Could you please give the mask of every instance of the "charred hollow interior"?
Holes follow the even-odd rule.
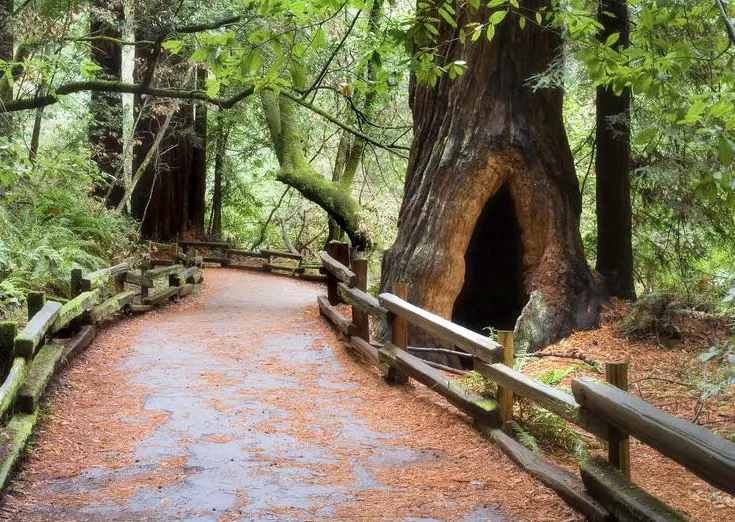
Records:
[[[528,300],[523,284],[523,248],[520,225],[517,218],[511,193],[507,185],[503,185],[487,202],[477,221],[465,255],[465,277],[463,286],[454,304],[452,315],[452,321],[478,332],[487,326],[502,330],[512,330],[518,317]]]

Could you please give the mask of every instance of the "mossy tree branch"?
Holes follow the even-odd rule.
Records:
[[[323,208],[349,236],[354,246],[363,249],[370,247],[370,241],[361,218],[362,208],[349,191],[325,178],[309,164],[303,153],[301,137],[296,120],[296,101],[282,95],[278,97],[271,91],[262,91],[261,99],[273,144],[281,168],[277,175],[277,179],[285,184],[294,188],[306,198]]]
[[[0,113],[7,112],[14,112],[48,106],[58,102],[59,96],[83,92],[108,92],[138,94],[167,98],[194,100],[209,103],[222,108],[231,108],[240,101],[253,94],[254,86],[246,86],[233,96],[225,98],[210,97],[204,91],[176,89],[156,88],[144,85],[131,83],[101,80],[91,80],[89,81],[73,82],[59,86],[50,94],[27,99],[21,99],[9,102],[0,107]]]

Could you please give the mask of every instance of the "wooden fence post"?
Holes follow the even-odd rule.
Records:
[[[608,460],[611,465],[619,469],[626,477],[630,478],[630,442],[628,436],[623,436],[621,432],[613,426],[609,426],[608,453]],[[607,382],[625,391],[628,391],[628,362],[608,362],[606,365],[606,378]]]
[[[149,290],[147,286],[141,285],[140,289],[140,293],[141,301],[149,296]],[[149,260],[144,260],[141,266],[141,275],[144,276],[148,269],[150,269],[151,264]]]
[[[30,321],[34,315],[40,311],[45,304],[45,292],[34,292],[36,291],[27,293],[27,302],[28,320]]]
[[[392,344],[405,351],[408,347],[408,325],[406,319],[389,312],[387,316],[387,320],[391,335],[391,340]],[[385,377],[386,381],[397,384],[408,384],[409,380],[408,376],[391,365]],[[394,283],[392,290],[395,295],[403,300],[407,300],[407,283]]]
[[[74,267],[71,271],[71,275],[70,290],[71,294],[70,296],[72,299],[78,296],[81,292],[81,282],[83,273],[81,267]]]
[[[342,243],[337,241],[330,241],[327,245],[326,250],[329,255],[337,261],[348,267],[350,266],[349,253],[349,247],[346,243]],[[333,306],[337,305],[340,301],[337,291],[338,279],[327,270],[327,295],[329,304]]]
[[[4,376],[5,375],[13,363],[14,340],[17,335],[17,326],[15,322],[5,321],[0,323],[0,370]]]
[[[358,307],[353,305],[352,308],[352,321],[355,327],[355,335],[368,342],[370,341],[369,320],[369,315]],[[356,287],[363,291],[367,291],[368,261],[365,259],[354,259],[352,262],[352,270],[356,276]]]
[[[513,394],[511,390],[498,386],[498,401],[500,410],[501,422],[504,423],[512,419],[513,413]],[[513,369],[514,361],[514,352],[513,331],[498,331],[498,341],[503,347],[503,364]]]

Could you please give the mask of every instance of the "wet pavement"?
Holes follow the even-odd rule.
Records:
[[[72,368],[57,403],[59,409],[38,439],[39,454],[31,463],[2,515],[12,520],[183,520],[205,522],[244,520],[345,520],[460,521],[502,520],[485,477],[458,479],[459,485],[420,477],[458,469],[457,457],[443,447],[412,439],[410,418],[391,425],[391,411],[372,415],[382,396],[400,406],[401,394],[352,360],[315,311],[315,297],[324,290],[315,285],[260,275],[210,270],[207,274],[207,290],[196,305],[176,305],[118,328],[115,324],[98,337],[76,368]],[[107,393],[135,396],[115,410],[85,406],[84,414],[92,434],[66,434],[68,424],[83,421],[74,418],[73,405],[95,391],[83,387],[104,360],[95,361],[95,351],[123,341],[128,345],[109,371],[118,384]],[[91,443],[74,445],[76,468],[63,467],[66,450],[54,450],[70,438],[88,437]],[[131,434],[131,444],[119,446],[110,442],[116,430]],[[106,438],[99,448],[94,445],[96,425]],[[440,431],[423,437],[448,437]],[[364,383],[374,383],[368,393]]]

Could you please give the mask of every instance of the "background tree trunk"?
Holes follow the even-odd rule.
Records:
[[[154,160],[146,168],[131,197],[131,214],[141,222],[141,236],[149,239],[170,240],[183,235],[200,235],[204,230],[206,174],[206,110],[201,104],[180,103],[166,135],[160,143]],[[140,143],[136,145],[133,169],[135,173],[154,143],[158,131],[165,120],[165,110],[158,110],[150,98],[136,95],[136,111],[144,111],[140,118],[136,134]],[[164,55],[158,57],[159,83],[184,76],[189,65],[177,57]],[[138,46],[136,76],[143,81],[152,65],[152,53],[150,47]],[[206,71],[200,69],[196,76],[196,83],[202,85]],[[139,34],[137,40],[150,39],[150,35]]]
[[[222,208],[222,188],[223,173],[225,165],[225,158],[230,129],[226,129],[225,118],[220,109],[217,116],[217,130],[215,146],[214,181],[212,200],[212,209],[211,228],[210,233],[213,239],[217,240],[221,239],[222,232],[221,228]]]
[[[106,203],[112,208],[116,207],[124,193],[124,185],[120,179],[122,172],[120,168],[121,155],[123,150],[122,137],[122,96],[116,93],[92,92],[90,105],[91,119],[89,130],[89,141],[93,151],[93,158],[106,178],[95,190],[96,195],[103,198],[107,194],[110,182],[114,184]],[[97,37],[121,38],[124,13],[122,1],[114,0],[92,0],[90,14],[90,36]],[[119,44],[107,40],[94,40],[91,45],[91,61],[101,69],[97,75],[99,79],[117,81],[121,80],[122,52]]]
[[[473,329],[486,327],[515,328],[518,349],[532,350],[568,335],[572,330],[596,325],[600,303],[598,287],[584,257],[579,231],[581,201],[572,158],[562,120],[562,92],[558,89],[533,90],[528,78],[545,70],[562,47],[559,36],[530,24],[521,30],[516,19],[509,17],[498,26],[492,42],[484,38],[461,47],[456,30],[443,23],[439,55],[448,61],[466,60],[467,71],[454,81],[443,75],[433,87],[412,82],[411,99],[414,122],[414,139],[408,168],[396,242],[385,257],[381,288],[388,290],[398,281],[409,283],[409,301]],[[459,28],[472,21],[487,22],[489,13],[485,8],[472,14],[458,11]],[[548,3],[530,1],[524,6],[532,12]],[[416,332],[411,332],[413,343],[429,342]]]
[[[11,63],[14,57],[14,37],[12,26],[13,0],[0,0],[0,60]],[[13,96],[12,83],[5,79],[5,71],[2,71],[0,78],[0,103],[5,103],[12,100]],[[3,113],[0,117],[0,137],[9,137],[12,131],[12,113]]]
[[[634,299],[631,198],[630,193],[630,88],[625,88],[620,95],[616,95],[611,86],[601,86],[597,88],[596,115],[596,195],[597,237],[597,259],[596,268],[603,277],[606,289],[611,296]],[[623,48],[629,45],[629,29],[627,4],[625,0],[603,0],[599,7],[598,19],[604,27],[599,37],[604,42],[610,34],[619,33],[619,38],[613,48]]]

